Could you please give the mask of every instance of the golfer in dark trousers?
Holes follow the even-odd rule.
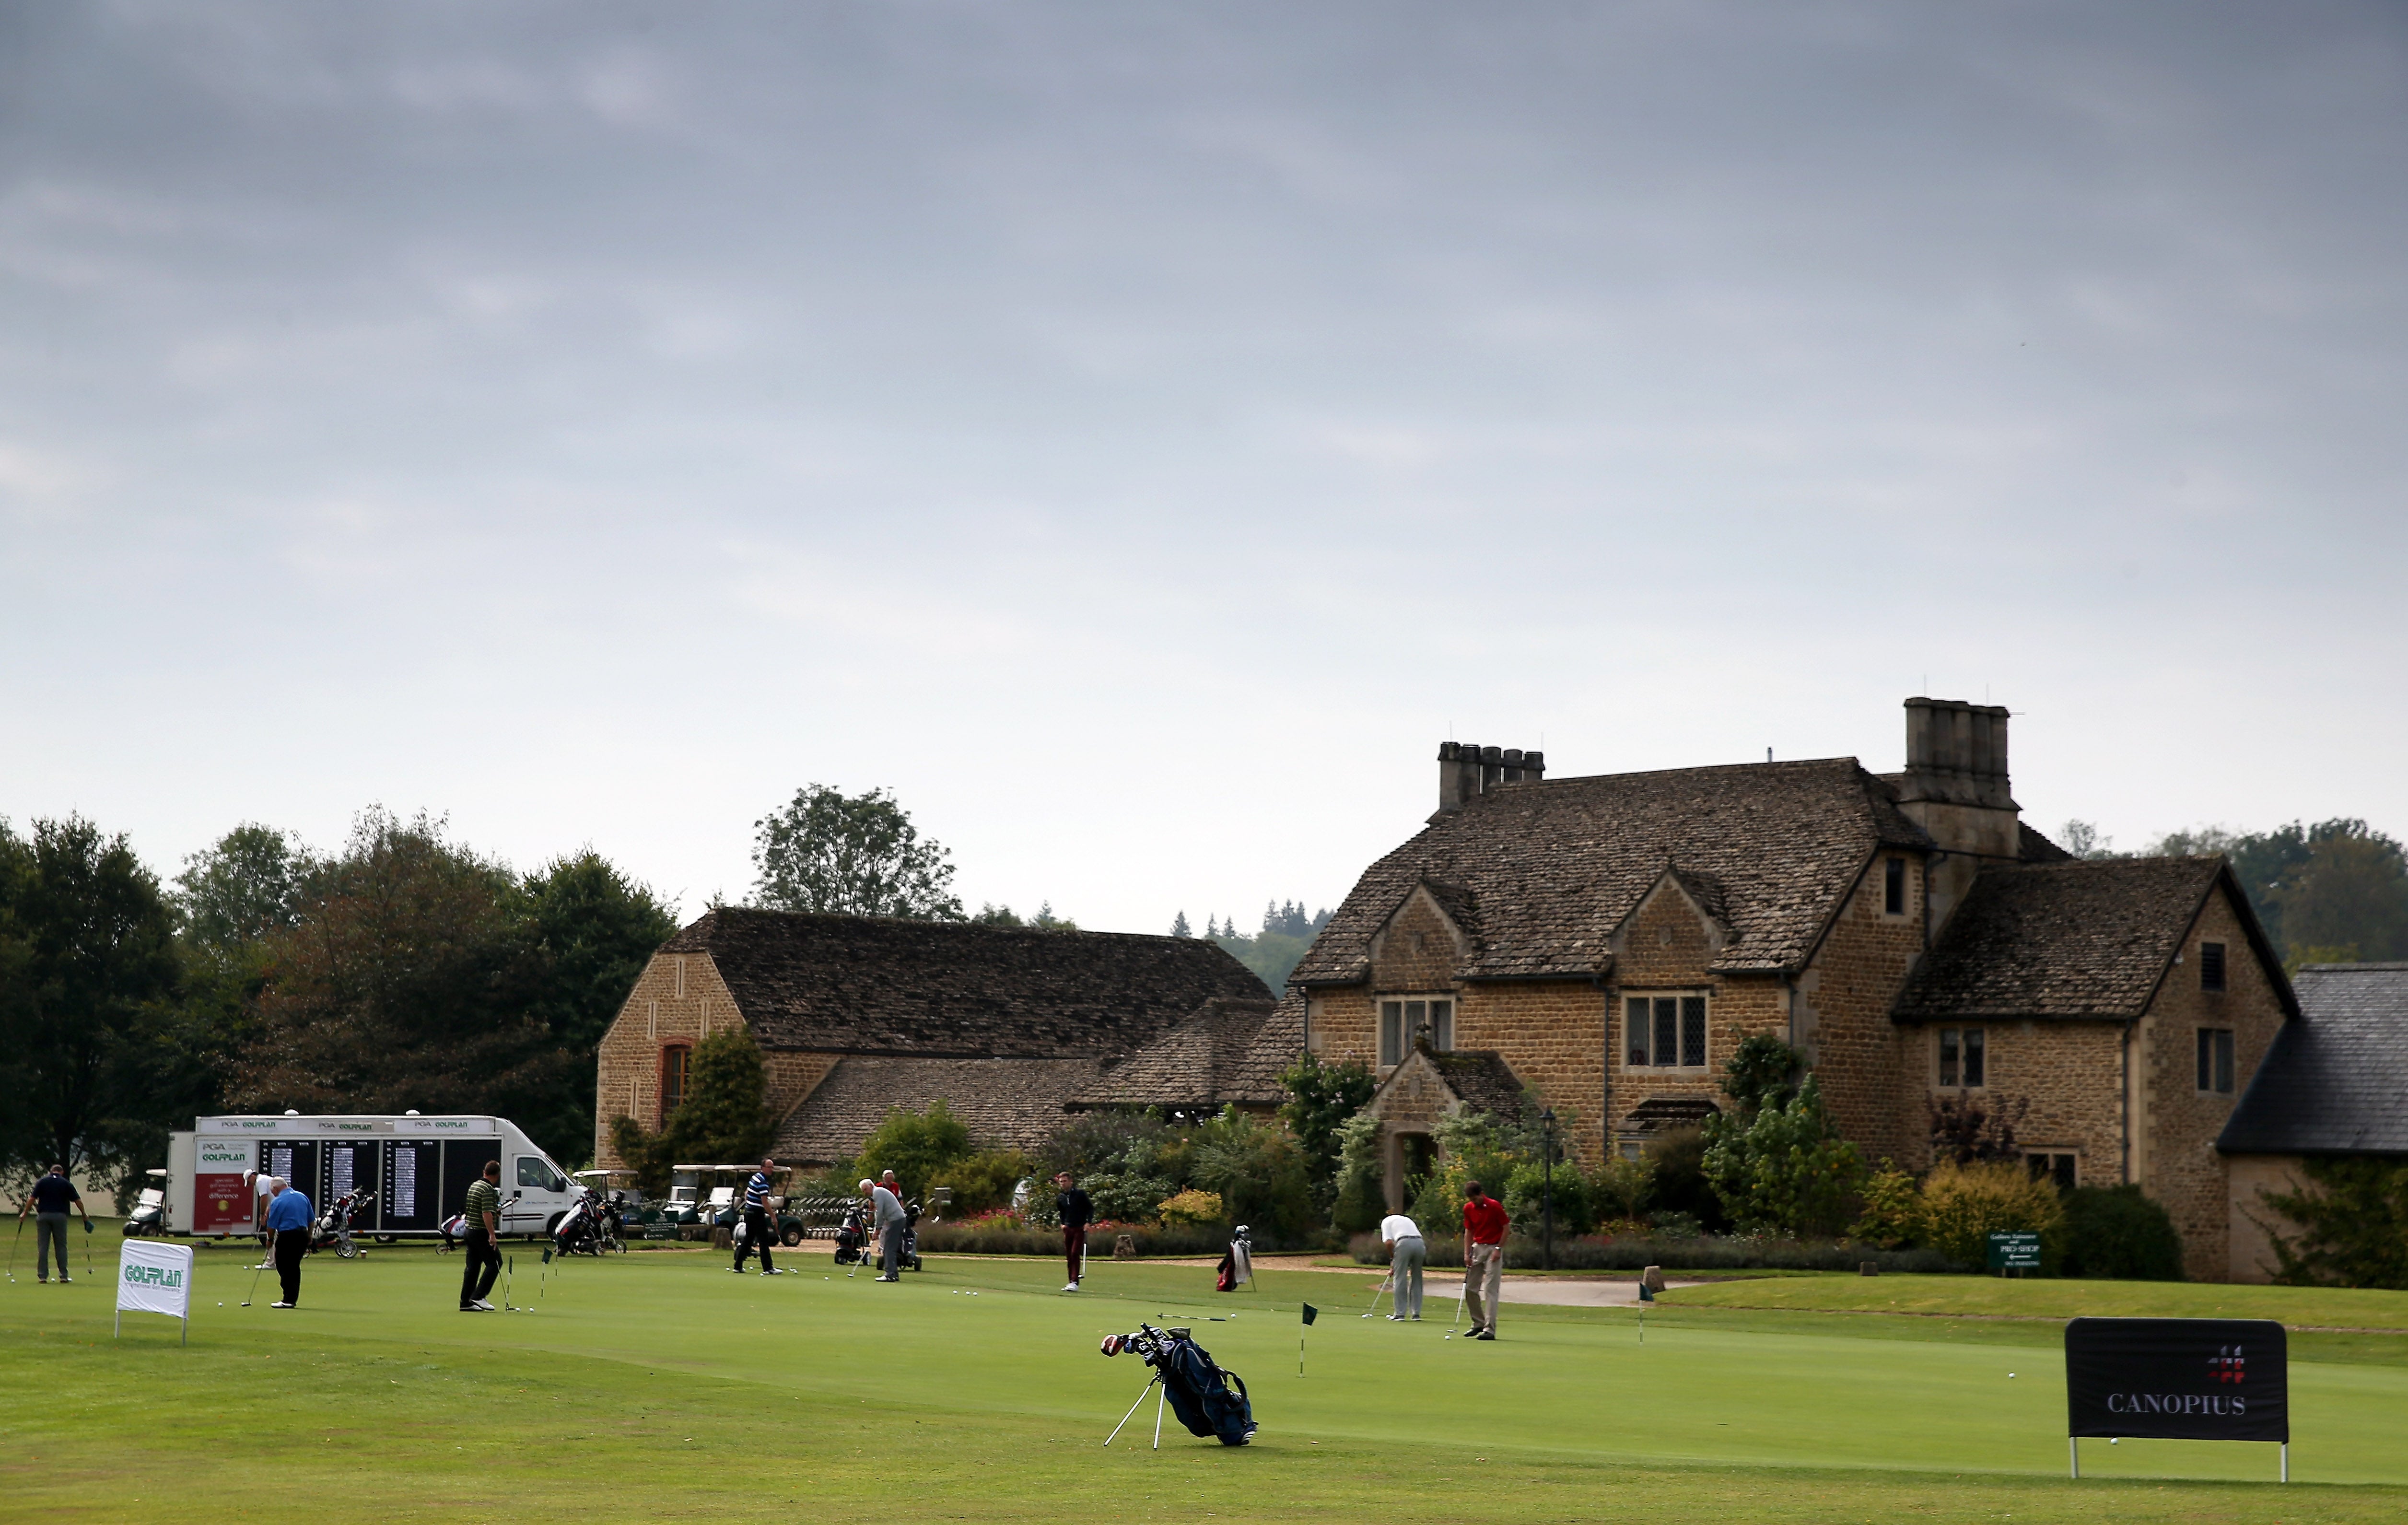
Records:
[[[1089,1195],[1075,1186],[1070,1175],[1065,1172],[1054,1178],[1057,1187],[1056,1211],[1063,1229],[1064,1246],[1068,1278],[1063,1291],[1077,1293],[1082,1279],[1088,1228],[1093,1220],[1093,1207]]]
[[[37,1264],[40,1281],[49,1281],[49,1256],[55,1244],[61,1285],[69,1285],[66,1230],[69,1208],[83,1216],[87,1233],[92,1232],[91,1220],[76,1189],[66,1176],[64,1165],[55,1165],[36,1181],[20,1208],[20,1225],[30,1211],[36,1218],[37,1244]]]
[[[272,1258],[279,1275],[281,1296],[273,1308],[289,1309],[297,1306],[302,1261],[308,1248],[312,1213],[308,1198],[295,1187],[280,1182],[269,1206],[265,1226],[272,1235]]]
[[[773,1173],[777,1168],[774,1158],[765,1158],[758,1172],[752,1175],[745,1189],[743,1207],[744,1236],[736,1246],[733,1270],[739,1274],[743,1272],[748,1255],[757,1251],[763,1274],[779,1274],[772,1262],[771,1249],[776,1230],[767,1212]]]
[[[494,1311],[488,1297],[501,1271],[502,1259],[497,1244],[501,1201],[498,1190],[499,1160],[487,1161],[481,1178],[468,1186],[464,1201],[466,1259],[460,1301],[461,1311]]]

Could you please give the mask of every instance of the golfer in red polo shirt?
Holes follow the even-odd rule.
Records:
[[[1504,1240],[1510,1220],[1500,1202],[1484,1195],[1481,1183],[1472,1180],[1466,1185],[1467,1199],[1462,1211],[1466,1257],[1465,1294],[1472,1318],[1471,1339],[1494,1341],[1498,1302],[1500,1294]]]

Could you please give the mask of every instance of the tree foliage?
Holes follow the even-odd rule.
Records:
[[[1828,1116],[1814,1078],[1810,1073],[1784,1103],[1768,1100],[1752,1114],[1719,1115],[1707,1120],[1705,1168],[1727,1212],[1742,1230],[1795,1237],[1838,1233],[1847,1220],[1847,1209],[1864,1172],[1856,1145],[1839,1138]]]
[[[311,864],[294,891],[290,916],[257,940],[260,976],[254,1020],[228,1076],[228,1104],[246,1110],[337,1112],[451,1111],[510,1115],[555,1158],[573,1162],[589,1158],[594,1136],[594,1049],[649,956],[674,927],[651,894],[588,851],[525,878],[446,839],[441,823],[423,815],[408,822],[374,808],[360,815],[341,854]]]
[[[1987,1234],[1996,1231],[2031,1231],[2041,1235],[2044,1268],[2055,1269],[2063,1252],[2064,1213],[2058,1192],[2049,1180],[2032,1175],[2020,1162],[1998,1160],[1961,1165],[1944,1160],[1922,1184],[1922,1242],[1964,1264],[1978,1267],[1987,1264]]]
[[[1385,1214],[1384,1176],[1380,1147],[1380,1119],[1368,1112],[1356,1112],[1337,1129],[1339,1158],[1334,1186],[1333,1223],[1337,1229],[1345,1233],[1367,1232],[1376,1228]]]
[[[2083,1187],[2064,1194],[2066,1246],[2061,1270],[2066,1276],[2107,1279],[2183,1280],[2182,1241],[2166,1208],[2133,1184],[2113,1187]]]
[[[1927,1098],[1928,1141],[1935,1159],[1948,1159],[1959,1164],[1996,1160],[2019,1160],[2023,1158],[2014,1129],[2028,1111],[2028,1099],[1985,1101],[1963,1090],[1956,1098]]]
[[[767,1108],[766,1069],[750,1030],[739,1026],[719,1029],[703,1038],[692,1053],[685,1099],[656,1133],[623,1115],[613,1121],[611,1143],[649,1197],[666,1194],[675,1164],[745,1164],[761,1158],[769,1146],[776,1124]]]
[[[975,1149],[970,1132],[943,1099],[937,1099],[921,1114],[898,1107],[892,1109],[864,1144],[853,1164],[859,1174],[875,1180],[884,1170],[894,1170],[907,1196],[921,1196],[938,1173],[971,1157]]]
[[[2262,832],[2237,832],[2214,826],[2170,833],[2135,855],[2119,852],[2087,822],[2069,821],[2062,829],[2063,843],[2079,857],[2115,858],[2141,856],[2226,856],[2274,945],[2293,967],[2302,962],[2408,958],[2408,861],[2399,842],[2356,817],[2336,817],[2311,825],[2298,821]]]
[[[174,944],[174,914],[156,879],[136,857],[123,836],[108,836],[87,820],[36,821],[30,840],[20,839],[0,822],[0,1089],[9,1100],[0,1118],[0,1148],[15,1173],[59,1161],[120,1186],[144,1157],[164,1151],[165,1130],[177,1108],[207,1091],[206,1035],[193,1031],[180,1004],[182,965]]]
[[[1280,1114],[1302,1151],[1309,1179],[1317,1200],[1326,1205],[1334,1201],[1340,1151],[1340,1129],[1369,1102],[1377,1086],[1370,1070],[1356,1058],[1327,1064],[1307,1052],[1280,1077],[1290,1095]]]
[[[1251,937],[1238,934],[1233,917],[1225,922],[1208,917],[1207,936],[1226,949],[1274,990],[1281,989],[1332,914],[1326,908],[1308,916],[1300,901],[1267,902],[1260,930]],[[1172,935],[1182,935],[1183,911]]]
[[[804,786],[782,810],[757,820],[752,858],[756,870],[754,902],[772,909],[936,920],[962,920],[964,908],[950,888],[955,871],[947,850],[933,841],[924,841],[902,807],[882,788],[852,798],[832,787],[814,784]]]
[[[2266,1224],[2275,1255],[2274,1280],[2292,1285],[2408,1289],[2408,1163],[2377,1157],[2306,1158],[2301,1166],[2311,1184],[2288,1192],[2260,1191],[2264,1205],[2297,1226],[2297,1231],[2286,1234],[2281,1223]]]

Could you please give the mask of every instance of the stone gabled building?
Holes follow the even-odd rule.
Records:
[[[616,1166],[610,1127],[623,1115],[656,1129],[681,1097],[690,1053],[704,1035],[736,1024],[748,1028],[765,1057],[779,1158],[810,1166],[851,1157],[889,1111],[945,1100],[983,1147],[1032,1147],[1063,1125],[1074,1106],[1120,1104],[1194,1108],[1277,1104],[1277,1073],[1301,1046],[1301,1000],[1283,1013],[1259,979],[1216,944],[1205,940],[728,909],[710,913],[664,943],[649,962],[599,1047],[596,1162]]]
[[[2295,976],[2300,1016],[2280,1031],[2216,1143],[2228,1172],[2231,1280],[2263,1282],[2276,1268],[2269,1230],[2292,1237],[2298,1230],[2265,1201],[2264,1193],[2315,1189],[2302,1169],[2308,1159],[2368,1158],[2408,1165],[2408,962],[2307,965]]]
[[[2170,1206],[2195,1275],[2223,1276],[2228,1262],[2225,1178],[2214,1140],[2295,1001],[2253,913],[2220,859],[2078,863],[2022,823],[2009,785],[2004,709],[1920,698],[1907,701],[1907,769],[1876,776],[1850,757],[1547,780],[1541,755],[1449,744],[1440,750],[1440,808],[1419,834],[1368,870],[1290,979],[1306,1000],[1305,1044],[1326,1059],[1362,1058],[1388,1084],[1423,1037],[1434,1051],[1487,1055],[1576,1126],[1570,1143],[1590,1163],[1695,1121],[1719,1101],[1723,1065],[1749,1034],[1780,1035],[1808,1056],[1838,1127],[1873,1158],[1927,1165],[1932,1106],[1959,1097],[2025,1113],[2017,1130],[2037,1168],[2082,1184],[2138,1183]],[[1425,1141],[1383,1090],[1392,1195]]]

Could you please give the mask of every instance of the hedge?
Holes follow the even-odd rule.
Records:
[[[1707,1235],[1695,1237],[1599,1236],[1558,1237],[1554,1244],[1553,1266],[1559,1270],[1640,1270],[1652,1265],[1670,1271],[1806,1270],[1811,1271],[1857,1271],[1868,1261],[1888,1273],[1946,1273],[1968,1269],[1937,1251],[1927,1249],[1884,1250],[1845,1241],[1763,1241]],[[1540,1270],[1546,1257],[1541,1240],[1514,1232],[1506,1241],[1506,1265],[1514,1270]],[[1464,1263],[1459,1235],[1427,1239],[1427,1265],[1458,1268]],[[1349,1252],[1359,1264],[1384,1265],[1389,1260],[1376,1233],[1353,1237]]]

